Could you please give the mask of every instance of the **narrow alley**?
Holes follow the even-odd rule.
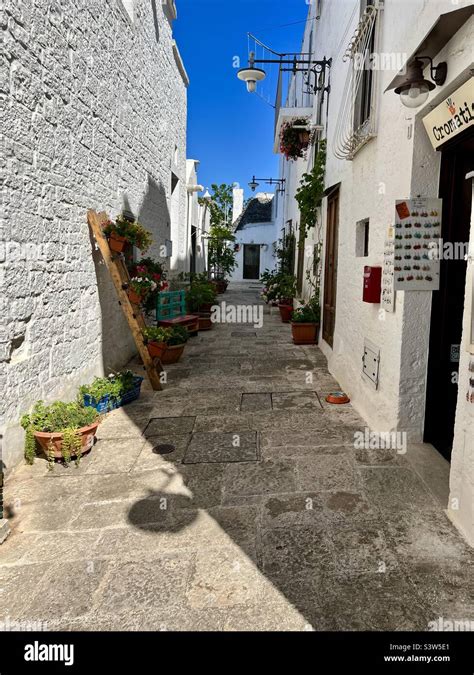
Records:
[[[2,546],[0,569],[1,605],[10,621],[46,622],[47,630],[228,630],[426,630],[440,617],[474,617],[473,553],[446,516],[449,464],[428,445],[409,445],[408,451],[356,449],[355,434],[367,426],[350,405],[330,406],[324,397],[339,387],[326,368],[326,360],[317,346],[298,347],[292,343],[289,325],[282,324],[277,310],[261,305],[259,282],[231,284],[224,300],[228,305],[257,305],[263,309],[263,328],[249,324],[216,324],[213,331],[192,338],[181,363],[167,367],[168,382],[163,392],[153,392],[146,381],[141,399],[109,414],[99,428],[97,445],[78,467],[57,464],[51,473],[45,460],[37,459],[33,467],[21,465],[7,485],[5,504],[13,532]]]

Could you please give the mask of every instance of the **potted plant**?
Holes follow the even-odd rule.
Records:
[[[142,302],[147,313],[153,312],[156,308],[157,297],[160,292],[169,290],[169,284],[167,280],[167,273],[163,264],[159,261],[157,261],[150,257],[146,257],[137,262],[132,264],[129,268],[129,273],[132,278],[147,279],[150,285],[155,284],[155,287],[149,288],[145,297]]]
[[[209,235],[208,256],[209,266],[214,275],[214,282],[216,286],[217,293],[221,294],[225,292],[229,283],[226,276],[232,273],[236,266],[236,254],[231,246],[236,239],[230,228],[224,225],[215,225],[211,227]]]
[[[152,238],[150,233],[138,222],[129,220],[122,214],[116,218],[115,222],[110,220],[103,224],[103,231],[108,239],[110,249],[115,252],[122,253],[127,243],[135,246],[142,251],[149,249],[152,244]]]
[[[200,275],[194,278],[186,292],[187,307],[189,312],[199,317],[199,330],[210,330],[213,326],[211,319],[211,315],[212,307],[215,303],[217,293],[215,285]]]
[[[320,308],[310,301],[310,303],[301,306],[292,313],[291,320],[292,334],[294,344],[300,345],[313,344],[317,343],[320,320]]]
[[[130,280],[127,285],[127,294],[131,303],[138,305],[145,301],[149,294],[153,292],[157,289],[157,283],[145,276],[141,277],[135,277]]]
[[[103,414],[127,404],[139,398],[140,394],[143,377],[136,376],[132,371],[127,370],[119,373],[112,373],[107,377],[102,378],[96,377],[92,383],[88,385],[84,385],[80,387],[78,397],[78,402],[87,407],[93,407],[101,414]]]
[[[154,327],[148,327],[143,330],[143,335],[145,339],[150,356],[159,358],[163,364],[167,364],[176,363],[180,359],[189,336],[187,329],[181,326],[175,326],[170,328]]]
[[[293,310],[293,300],[296,294],[296,278],[291,274],[281,274],[277,281],[277,293],[276,300],[277,298],[281,318],[283,323],[289,323],[290,321]]]
[[[280,152],[285,155],[287,160],[294,160],[305,157],[306,151],[311,141],[311,135],[308,129],[308,118],[299,118],[283,124],[280,133]]]
[[[91,450],[100,420],[98,412],[94,408],[81,406],[78,402],[66,403],[58,401],[47,406],[41,401],[37,401],[31,413],[23,415],[20,422],[26,432],[25,443],[25,458],[29,465],[33,463],[38,448],[41,448],[51,463],[56,459],[61,460],[67,465],[74,458],[77,465],[82,455]]]

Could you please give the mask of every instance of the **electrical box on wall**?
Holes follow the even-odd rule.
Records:
[[[364,266],[364,273],[363,301],[367,303],[377,304],[381,303],[382,267],[378,267]]]
[[[363,365],[362,370],[363,375],[378,389],[379,379],[380,357],[380,349],[368,340],[366,339],[364,343],[364,353],[362,360]]]

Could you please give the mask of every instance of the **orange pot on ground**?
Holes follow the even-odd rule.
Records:
[[[160,343],[151,341],[147,343],[147,347],[150,355],[153,358],[159,358],[161,361],[163,358],[163,356],[167,349],[166,343]]]
[[[291,323],[292,330],[293,342],[298,345],[311,344],[317,343],[318,333],[319,329],[319,325],[314,323]]]
[[[167,346],[165,351],[160,361],[164,364],[171,364],[175,363],[179,361],[183,353],[185,347],[185,343],[180,345]]]
[[[63,459],[62,450],[63,433],[34,432],[34,436],[41,448],[47,456],[49,455],[51,444],[53,449],[55,459]],[[92,449],[99,422],[97,422],[92,425],[80,429],[76,432],[81,436],[81,456],[83,455]],[[72,455],[72,458],[76,458],[76,455]]]
[[[111,233],[109,240],[109,246],[112,251],[119,253],[123,252],[127,242],[126,238],[115,233]]]
[[[279,309],[282,322],[287,323],[289,323],[293,312],[293,306],[288,304],[279,304]]]

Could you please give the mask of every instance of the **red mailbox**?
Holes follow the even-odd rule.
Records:
[[[381,291],[382,271],[382,267],[378,267],[364,266],[364,278],[363,301],[369,303],[379,304],[381,301]]]

